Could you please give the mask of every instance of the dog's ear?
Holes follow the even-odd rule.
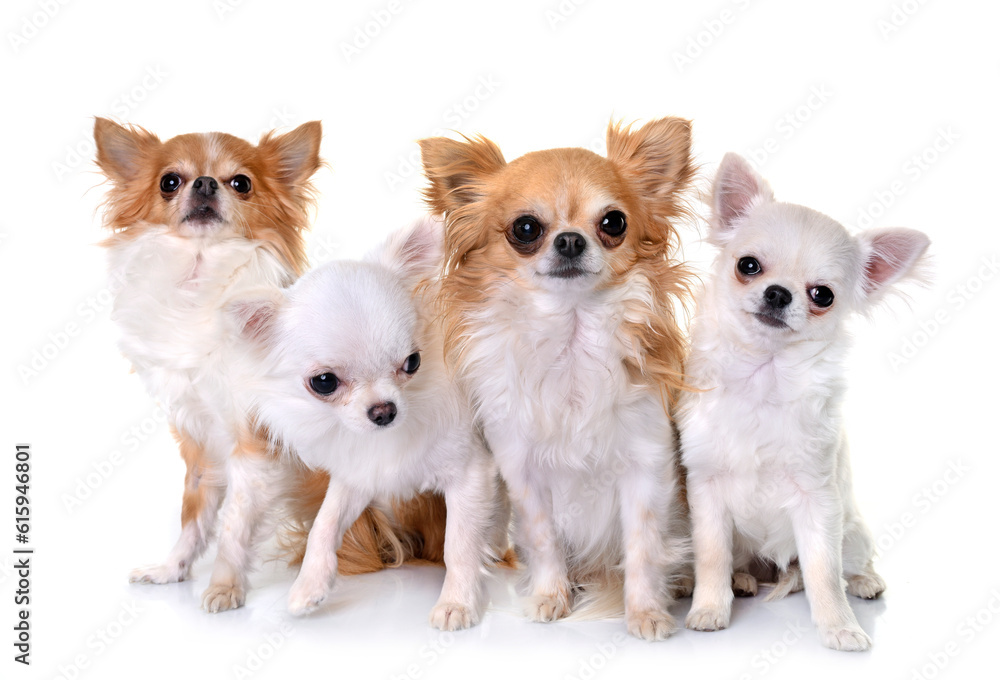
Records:
[[[431,185],[423,190],[426,203],[434,214],[446,215],[483,197],[485,180],[505,166],[506,162],[498,146],[484,137],[479,136],[461,141],[440,137],[419,140],[424,171]]]
[[[263,290],[256,296],[251,296],[230,302],[225,308],[225,314],[237,334],[257,346],[268,346],[272,344],[277,332],[279,311],[285,300],[283,290]]]
[[[774,195],[768,182],[755,171],[743,157],[731,152],[725,155],[716,174],[712,191],[712,203],[713,217],[711,227],[711,238],[717,245],[726,240],[741,217],[747,214],[753,206],[761,203],[774,201]]]
[[[412,287],[434,277],[440,273],[444,255],[444,231],[443,224],[438,218],[427,217],[404,229],[398,231],[391,235],[382,247],[373,253],[371,257],[396,273]]]
[[[97,152],[96,157],[97,163],[103,173],[110,179],[121,184],[127,184],[130,180],[139,175],[146,157],[161,144],[157,136],[138,126],[122,126],[106,118],[96,117],[94,128],[94,136]]]
[[[318,121],[313,121],[302,124],[286,134],[276,135],[272,132],[267,132],[262,136],[258,146],[259,152],[269,159],[268,166],[277,169],[279,179],[293,185],[305,182],[316,172],[320,165],[319,151],[322,135],[322,124]]]
[[[672,200],[673,194],[687,186],[695,171],[691,155],[692,134],[690,121],[674,117],[665,117],[647,123],[637,130],[620,123],[610,122],[607,132],[607,156],[636,187],[639,194],[648,200]]]
[[[897,284],[909,280],[921,280],[925,278],[926,253],[930,244],[929,238],[922,232],[904,228],[884,228],[861,233],[858,238],[861,247],[862,259],[861,287],[864,298],[870,303],[875,303]]]

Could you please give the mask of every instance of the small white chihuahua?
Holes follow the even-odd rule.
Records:
[[[824,644],[837,650],[867,650],[872,645],[850,608],[844,590],[863,598],[875,598],[886,588],[873,567],[874,541],[856,507],[840,410],[844,386],[842,365],[849,344],[844,325],[850,314],[866,312],[895,283],[914,276],[930,242],[923,233],[901,228],[873,230],[853,237],[835,220],[805,207],[776,201],[768,184],[738,154],[726,154],[715,178],[710,241],[721,250],[699,302],[693,326],[688,378],[694,390],[683,395],[678,418],[692,519],[696,569],[694,596],[686,627],[707,632],[729,626],[735,569],[737,590],[757,590],[747,573],[756,559],[774,563],[787,590],[797,589],[798,567]]]
[[[478,623],[484,606],[484,567],[490,557],[501,557],[506,547],[506,506],[499,493],[499,474],[474,424],[470,405],[444,366],[442,334],[430,304],[435,293],[433,280],[442,261],[442,224],[427,220],[394,235],[372,262],[332,262],[305,275],[292,288],[235,304],[231,310],[242,333],[257,348],[258,372],[247,388],[258,423],[309,466],[330,473],[329,489],[310,530],[301,570],[289,594],[289,612],[299,616],[315,610],[329,595],[337,572],[337,552],[345,532],[371,502],[409,497],[421,491],[443,491],[447,510],[444,555],[447,572],[440,598],[430,615],[430,624],[443,630],[458,630]]]

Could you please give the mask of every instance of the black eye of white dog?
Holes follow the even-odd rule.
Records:
[[[739,259],[737,264],[737,268],[740,273],[746,276],[754,276],[761,273],[762,267],[754,257],[746,256]]]
[[[824,285],[811,288],[808,292],[810,298],[817,306],[825,308],[831,306],[834,300],[834,294],[832,290]]]
[[[406,373],[410,375],[414,374],[419,368],[421,362],[419,352],[415,352],[407,357],[402,366],[402,370]]]
[[[318,395],[328,395],[333,393],[337,388],[339,384],[338,378],[332,373],[328,372],[311,377],[309,381],[310,386]]]

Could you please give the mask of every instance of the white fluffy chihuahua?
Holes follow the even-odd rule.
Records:
[[[433,279],[442,261],[441,223],[428,220],[395,235],[371,262],[333,262],[304,275],[294,286],[261,299],[240,302],[231,309],[244,336],[258,349],[258,375],[246,386],[257,420],[276,440],[291,449],[310,467],[330,473],[329,489],[310,530],[302,567],[289,596],[289,612],[300,616],[316,609],[329,596],[337,571],[337,553],[345,532],[371,502],[409,497],[421,491],[443,491],[448,509],[444,551],[447,573],[440,597],[430,616],[431,625],[447,631],[476,625],[484,609],[484,569],[493,549],[503,553],[507,527],[499,489],[499,474],[473,422],[470,405],[444,366],[442,333],[429,302],[435,294]]]
[[[844,323],[851,314],[864,313],[896,283],[914,275],[930,242],[923,233],[901,228],[875,230],[853,236],[835,220],[805,207],[776,201],[768,184],[739,155],[726,154],[715,179],[710,240],[720,248],[713,275],[699,298],[687,375],[695,391],[684,394],[678,419],[691,509],[696,567],[694,596],[686,627],[707,632],[729,626],[735,568],[737,589],[755,592],[756,584],[746,585],[753,563],[759,559],[777,566],[786,585],[801,578],[824,645],[837,650],[866,650],[872,644],[851,610],[844,589],[860,598],[876,598],[886,586],[873,567],[874,541],[856,506],[840,409],[844,389],[843,362],[849,344]]]

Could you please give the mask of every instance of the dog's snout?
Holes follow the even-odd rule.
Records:
[[[558,253],[563,256],[570,259],[578,257],[586,249],[586,241],[581,234],[574,232],[564,232],[557,235],[554,241],[554,245]]]
[[[394,419],[397,413],[396,405],[392,402],[384,402],[373,405],[368,411],[368,417],[372,422],[381,427],[389,425]]]
[[[192,185],[195,192],[199,195],[208,198],[213,197],[218,188],[218,183],[214,178],[207,176],[201,176],[196,179]]]
[[[777,285],[771,285],[764,291],[764,299],[768,306],[775,310],[779,310],[788,306],[792,300],[792,294],[784,287]]]

